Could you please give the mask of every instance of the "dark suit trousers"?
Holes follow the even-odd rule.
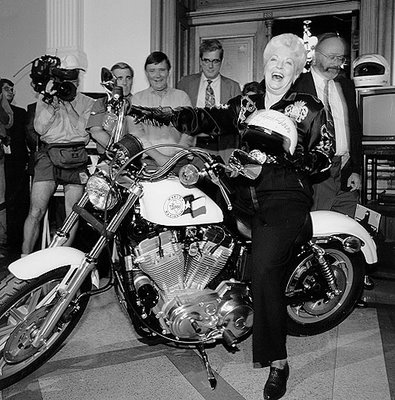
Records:
[[[272,361],[287,358],[286,341],[286,334],[287,330],[286,323],[287,317],[284,291],[285,287],[284,277],[291,260],[295,241],[308,218],[311,201],[303,192],[283,191],[278,193],[274,191],[264,195],[259,200],[259,209],[253,217],[252,238],[252,287],[254,310],[253,337],[253,361],[256,368],[268,366]]]
[[[322,210],[327,210],[334,211],[348,215],[353,218],[356,210],[356,206],[359,200],[359,191],[350,192],[346,187],[345,177],[349,178],[348,172],[342,180],[342,172],[345,173],[341,169],[341,157],[334,157],[332,165],[330,169],[330,176],[320,183],[313,185],[314,195],[314,203],[311,211]]]

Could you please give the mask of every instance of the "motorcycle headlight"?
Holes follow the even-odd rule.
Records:
[[[95,208],[99,210],[112,209],[116,204],[118,199],[115,190],[112,188],[108,178],[104,176],[96,175],[92,175],[88,180],[86,187],[86,191],[88,195],[90,201]]]

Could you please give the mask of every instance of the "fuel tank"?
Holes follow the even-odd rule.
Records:
[[[223,214],[221,209],[212,199],[199,189],[194,187],[188,188],[182,185],[177,177],[172,177],[158,182],[143,182],[143,195],[140,200],[141,214],[147,221],[166,226],[180,226],[210,224],[219,223],[223,221]]]

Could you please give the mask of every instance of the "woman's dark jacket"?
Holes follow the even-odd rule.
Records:
[[[279,161],[272,164],[264,164],[259,178],[254,182],[247,183],[256,187],[257,191],[284,191],[305,189],[302,181],[306,181],[310,186],[310,177],[325,170],[329,169],[334,153],[334,132],[328,130],[326,123],[326,113],[323,105],[318,98],[308,94],[293,92],[291,88],[280,101],[273,105],[271,109],[281,112],[288,116],[295,121],[298,135],[298,142],[293,155],[287,154],[282,150],[280,155],[277,141],[273,142],[268,135],[261,135],[257,132],[251,131],[246,123],[246,119],[256,110],[265,109],[265,94],[259,94],[247,96],[238,96],[230,100],[226,104],[211,108],[180,107],[171,111],[171,121],[178,131],[194,136],[203,132],[214,136],[224,134],[233,134],[239,138],[240,146],[248,151],[259,150],[273,156]],[[161,119],[160,115],[155,111],[147,119]]]
[[[329,168],[334,154],[334,132],[329,132],[326,123],[326,115],[323,104],[314,96],[308,94],[292,92],[292,88],[282,99],[270,108],[282,112],[296,122],[298,137],[298,142],[293,155],[284,155],[285,159],[284,166],[311,175],[321,172]],[[247,96],[238,96],[228,101],[225,105],[211,108],[198,108],[184,107],[176,109],[172,122],[179,131],[193,136],[199,133],[204,132],[213,135],[230,134],[239,135],[242,147],[247,143],[249,150],[257,149],[270,154],[278,152],[275,143],[270,143],[270,138],[261,137],[261,144],[254,140],[252,144],[249,138],[253,138],[254,134],[249,134],[245,121],[254,111],[265,108],[264,100],[265,94],[258,94]]]

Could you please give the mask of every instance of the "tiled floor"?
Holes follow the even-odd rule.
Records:
[[[181,349],[158,343],[145,343],[137,337],[127,318],[118,306],[114,292],[110,291],[91,299],[89,311],[61,351],[35,373],[2,392],[1,399],[6,400],[156,400],[262,400],[262,388],[268,373],[268,369],[253,369],[251,361],[251,338],[238,345],[240,350],[232,355],[220,345],[206,349],[218,381],[217,389],[213,390],[209,386],[203,365],[197,352],[191,349]],[[376,280],[376,289],[366,293],[366,299],[379,302],[368,308],[355,309],[351,316],[338,327],[321,335],[303,338],[289,337],[288,344],[290,355],[291,376],[285,400],[395,400],[395,296],[395,281]]]

